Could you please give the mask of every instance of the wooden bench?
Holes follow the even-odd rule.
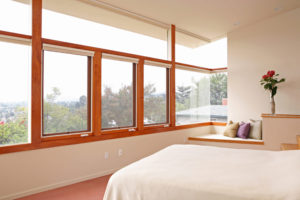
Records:
[[[195,141],[212,142],[230,143],[251,144],[260,145],[264,145],[264,141],[263,140],[249,139],[244,139],[237,137],[235,138],[227,137],[221,134],[206,134],[208,135],[194,136],[190,137],[187,139]]]

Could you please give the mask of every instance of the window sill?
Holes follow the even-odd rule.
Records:
[[[100,141],[106,140],[123,138],[128,137],[159,133],[178,130],[214,125],[224,126],[227,123],[213,124],[216,122],[205,122],[203,123],[191,124],[185,125],[165,127],[165,125],[144,127],[144,130],[129,131],[129,129],[122,129],[116,130],[102,131],[97,133],[93,132],[94,133],[88,133],[88,136],[82,137],[81,134],[76,133],[69,135],[65,135],[49,137],[42,138],[40,142],[35,144],[31,143],[32,144],[25,144],[15,145],[0,147],[0,154],[25,151],[29,150],[33,150],[45,148],[49,148],[58,146],[62,146],[76,144]]]

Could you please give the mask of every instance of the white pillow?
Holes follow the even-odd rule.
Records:
[[[249,135],[248,137],[252,139],[262,140],[262,121],[260,120],[256,120],[250,119],[249,122],[251,126],[250,129]]]

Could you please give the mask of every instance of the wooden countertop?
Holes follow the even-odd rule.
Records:
[[[300,115],[288,114],[274,114],[276,115],[268,114],[262,114],[261,117],[264,118],[300,118]]]

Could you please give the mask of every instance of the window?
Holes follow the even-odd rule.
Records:
[[[43,103],[43,131],[44,135],[49,135],[62,133],[83,132],[90,131],[90,95],[90,88],[91,58],[90,56],[76,55],[44,50],[44,61],[43,72],[44,76]]]
[[[14,43],[5,42],[4,40],[0,40],[0,52],[1,56],[0,63],[0,83],[1,87],[0,104],[0,146],[5,145],[17,144],[30,142],[30,122],[29,118],[30,102],[30,81],[31,49],[29,45],[25,45]]]
[[[222,39],[208,43],[204,41],[197,38],[192,37],[176,31],[176,62],[194,65],[203,67],[208,68],[222,68],[227,67],[227,38]]]
[[[168,123],[168,81],[169,83],[168,76],[168,69],[163,66],[144,65],[144,124],[146,125],[153,124],[157,124]]]
[[[202,122],[206,122],[210,121],[210,74],[204,73],[200,71],[194,71],[181,69],[181,67],[177,66],[176,67],[176,124],[189,124]]]
[[[101,74],[102,80],[102,118],[101,116],[102,124],[102,129],[114,129],[128,127],[136,127],[136,97],[136,66],[137,60],[128,60],[109,58],[111,56],[103,54]]]
[[[20,1],[21,2],[19,2],[15,0],[1,0],[0,3],[0,30],[5,31],[18,33],[30,35],[31,33],[31,5],[28,4],[29,0],[27,2],[27,4]]]
[[[130,53],[163,59],[167,59],[167,29],[162,28],[118,13],[105,8],[96,1],[91,1],[65,0],[62,4],[60,0],[43,0],[43,37],[62,41],[109,49]]]
[[[210,79],[210,94],[211,114],[211,121],[227,122],[227,75],[226,71],[221,73],[215,73],[211,74]]]

